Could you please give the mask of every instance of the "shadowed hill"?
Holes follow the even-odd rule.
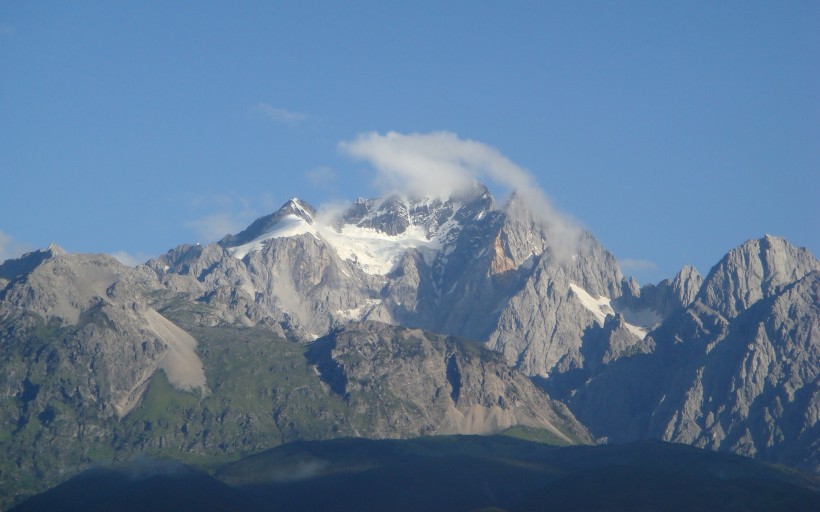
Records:
[[[13,511],[124,510],[264,510],[449,511],[497,510],[516,511],[635,510],[814,511],[820,507],[820,483],[815,477],[771,467],[746,458],[660,442],[645,442],[627,445],[555,447],[505,436],[443,436],[405,440],[344,439],[295,442],[218,467],[213,478],[178,465],[160,465],[152,472],[141,466],[111,470],[92,470],[22,504]]]

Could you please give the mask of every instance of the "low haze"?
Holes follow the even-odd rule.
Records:
[[[369,196],[398,185],[440,190],[459,186],[465,178],[483,180],[499,198],[518,188],[557,226],[583,226],[619,259],[623,270],[646,284],[671,276],[684,264],[694,264],[703,275],[730,248],[770,232],[819,254],[820,130],[819,3],[811,2],[628,3],[544,2],[385,3],[381,2],[225,3],[104,2],[54,3],[7,2],[0,6],[0,164],[3,198],[0,204],[0,260],[55,242],[73,252],[106,252],[133,264],[183,243],[214,241],[299,196],[315,206]]]

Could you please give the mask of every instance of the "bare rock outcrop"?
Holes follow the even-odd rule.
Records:
[[[562,443],[588,442],[590,438],[583,426],[574,419],[565,406],[552,400],[521,373],[508,366],[498,354],[488,350],[476,342],[375,322],[351,323],[342,329],[316,341],[311,351],[311,357],[323,379],[332,390],[344,398],[353,410],[368,418],[369,435],[379,437],[402,437],[439,434],[485,434],[497,432],[516,425],[536,427],[550,431]]]
[[[55,246],[0,265],[0,273],[12,278],[0,294],[0,319],[10,325],[27,316],[42,324],[47,328],[62,329],[73,358],[87,360],[91,370],[88,376],[94,384],[95,400],[107,414],[125,415],[135,406],[152,375],[159,369],[163,369],[173,384],[188,391],[208,392],[202,362],[195,353],[196,341],[150,306],[145,296],[160,288],[154,274],[144,267],[129,268],[107,255],[68,254]],[[6,383],[13,388],[30,376],[20,375]],[[13,347],[19,351],[25,347]]]
[[[693,303],[667,319],[646,338],[654,349],[610,363],[577,389],[569,401],[570,407],[595,435],[619,442],[648,438],[655,438],[740,454],[804,468],[816,472],[820,471],[820,387],[820,273],[817,261],[808,251],[791,246],[784,239],[769,237],[750,241],[729,253],[710,273]]]

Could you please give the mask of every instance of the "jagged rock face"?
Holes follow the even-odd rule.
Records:
[[[316,213],[315,209],[294,197],[275,213],[260,218],[255,221],[247,228],[241,232],[235,235],[228,235],[218,242],[221,247],[234,247],[248,243],[263,235],[268,232],[276,226],[284,219],[289,216],[294,216],[305,220],[311,222]]]
[[[4,285],[0,292],[0,430],[4,433],[0,445],[0,507],[5,507],[17,492],[31,492],[34,486],[56,483],[61,475],[69,474],[83,465],[113,452],[118,425],[132,414],[157,374],[163,374],[171,386],[196,400],[210,393],[195,339],[154,309],[151,297],[165,293],[154,272],[146,267],[130,268],[105,255],[70,255],[55,246],[0,265]]]
[[[569,400],[572,411],[597,435],[616,441],[656,438],[718,450],[724,450],[816,471],[820,470],[820,427],[817,416],[820,409],[820,337],[820,272],[808,270],[817,267],[817,260],[781,239],[766,237],[734,249],[709,275],[693,304],[673,315],[646,338],[655,350],[617,360],[598,371]],[[730,287],[719,293],[718,282]]]
[[[643,316],[643,324],[658,324],[675,313],[691,304],[702,286],[704,279],[693,266],[684,266],[672,280],[667,279],[657,284],[649,284],[639,289],[634,280],[624,283],[623,287],[624,293],[617,302],[626,315]]]
[[[698,297],[703,303],[713,308],[727,318],[732,318],[758,301],[772,295],[785,285],[796,282],[811,271],[820,270],[820,264],[807,249],[794,247],[782,238],[767,236],[758,240],[752,240],[731,251],[712,269],[699,292]]]
[[[294,237],[273,239],[262,251],[250,253],[245,262],[253,289],[258,298],[257,302],[268,308],[284,311],[295,317],[313,338],[328,331],[334,324],[335,316],[341,312],[355,309],[361,304],[374,297],[366,283],[350,274],[351,270],[326,244],[309,234]]]
[[[703,284],[703,278],[693,266],[685,266],[675,277],[671,284],[671,289],[674,299],[673,307],[686,307],[694,301]],[[667,312],[671,309],[667,306]]]
[[[194,352],[196,341],[150,307],[144,296],[160,287],[153,273],[144,268],[129,269],[107,255],[67,255],[60,248],[53,247],[0,266],[0,272],[11,280],[0,293],[0,322],[15,330],[18,323],[33,328],[62,329],[73,359],[87,361],[92,371],[89,377],[94,384],[94,400],[106,414],[126,415],[138,401],[148,380],[159,369],[165,370],[171,381],[182,389],[208,392],[201,362]],[[6,382],[9,390],[22,387],[27,375],[17,375]],[[8,353],[28,350],[22,346],[6,346]],[[19,343],[23,339],[19,331],[12,337]]]
[[[556,261],[549,252],[537,259],[532,270],[522,281],[521,288],[515,292],[503,306],[496,328],[489,337],[489,346],[503,353],[509,362],[513,362],[528,374],[545,376],[551,373],[561,373],[583,366],[584,358],[581,352],[582,339],[585,331],[595,323],[595,316],[583,306],[571,289],[570,284],[576,284],[598,296],[618,296],[622,277],[612,255],[607,252],[591,237],[587,237],[571,261]]]
[[[493,206],[493,199],[485,187],[477,184],[472,188],[456,194],[445,200],[441,198],[408,198],[395,194],[383,199],[358,199],[342,214],[338,224],[339,228],[350,225],[373,230],[391,236],[402,234],[411,226],[420,226],[427,238],[434,238],[444,227],[447,234],[456,235],[458,230],[464,225],[467,218],[482,211],[489,211]],[[451,228],[456,228],[455,233],[450,233]]]
[[[581,349],[585,359],[585,369],[590,374],[596,374],[600,368],[604,367],[620,359],[632,356],[636,354],[649,354],[655,350],[654,341],[651,337],[639,338],[630,330],[624,316],[620,313],[613,316],[607,316],[602,327],[593,326],[585,332]]]
[[[594,435],[616,441],[658,438],[744,454],[818,471],[820,395],[818,388],[818,262],[811,254],[774,237],[751,241],[728,254],[705,279],[687,266],[674,279],[642,288],[623,279],[613,256],[587,234],[573,248],[557,247],[544,226],[516,197],[499,210],[485,188],[460,197],[447,200],[414,200],[396,196],[383,201],[360,201],[330,222],[298,199],[217,244],[178,247],[145,265],[132,270],[105,256],[67,255],[55,247],[0,265],[0,344],[3,348],[0,381],[0,418],[14,440],[0,447],[16,457],[0,470],[54,476],[39,448],[42,435],[56,453],[93,461],[85,440],[97,447],[164,450],[211,455],[253,450],[304,437],[363,435],[397,437],[442,433],[484,433],[519,424],[548,428],[558,436],[586,440],[585,431],[565,408],[534,387],[528,375],[572,408]],[[172,386],[139,413],[159,369]],[[171,392],[177,401],[173,414],[163,405]],[[478,341],[482,346],[443,336],[456,335]]]
[[[565,406],[551,400],[522,374],[512,369],[495,353],[474,342],[434,334],[417,329],[409,329],[372,322],[352,323],[343,329],[317,341],[311,351],[312,357],[323,379],[334,392],[344,397],[350,407],[369,420],[369,427],[377,437],[411,436],[441,434],[483,434],[497,432],[514,425],[524,425],[546,429],[565,442],[589,439],[584,428],[572,418]]]
[[[350,321],[373,320],[422,328],[486,342],[527,373],[540,375],[584,365],[580,349],[582,334],[595,320],[568,290],[573,282],[596,296],[617,297],[621,294],[621,274],[614,259],[587,233],[569,258],[567,247],[554,247],[544,224],[515,196],[502,211],[497,209],[487,189],[477,184],[473,189],[446,200],[434,198],[413,199],[396,195],[377,200],[358,200],[343,213],[329,221],[304,202],[293,199],[274,214],[257,220],[247,230],[204,248],[181,247],[148,264],[167,286],[217,307],[225,321],[280,323],[287,333],[308,341]],[[189,279],[176,282],[178,274],[196,278],[196,283]],[[231,297],[232,303],[219,305],[220,297]]]
[[[726,331],[709,338],[709,344],[700,348],[704,352],[688,370],[697,378],[686,386],[680,381],[670,389],[667,402],[658,408],[655,423],[651,426],[650,435],[658,435],[665,439],[713,449],[727,449],[736,453],[768,460],[793,462],[798,459],[803,466],[817,471],[820,467],[820,426],[818,420],[820,393],[817,382],[820,375],[820,272],[814,272],[785,288],[782,292],[754,304],[728,323]]]

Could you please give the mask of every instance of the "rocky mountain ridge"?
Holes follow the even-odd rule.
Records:
[[[229,286],[206,288],[232,272],[244,271],[239,260],[215,245],[183,247],[176,252],[185,274],[156,273],[149,264],[130,269],[106,255],[72,255],[54,247],[0,265],[3,289],[0,293],[0,419],[4,433],[0,440],[0,494],[4,504],[51,484],[89,464],[130,458],[142,453],[206,460],[261,450],[290,440],[356,436],[384,438],[451,433],[491,433],[520,424],[548,430],[556,443],[591,442],[590,436],[564,405],[556,402],[496,354],[476,343],[376,322],[350,323],[313,342],[294,336],[286,322],[273,322],[264,302],[242,295]],[[344,393],[337,393],[326,371],[329,365],[347,384]],[[237,264],[216,270],[206,259],[216,254],[221,264]],[[419,386],[407,385],[413,377]]]
[[[251,310],[245,316],[255,323],[263,317],[284,327],[293,337],[312,340],[347,322],[369,320],[421,328],[483,341],[504,354],[508,362],[533,375],[548,375],[556,366],[560,372],[583,364],[578,339],[595,320],[570,291],[570,282],[596,296],[619,297],[622,293],[622,277],[615,260],[590,234],[583,234],[571,259],[556,255],[544,224],[515,196],[501,209],[497,209],[490,193],[479,185],[470,193],[450,199],[409,199],[393,196],[380,200],[359,200],[342,213],[328,219],[303,201],[293,199],[271,216],[261,218],[240,234],[204,247],[182,246],[147,264],[166,286],[188,286],[178,291],[210,298],[228,296],[229,316],[237,306]],[[177,279],[178,275],[195,277],[199,285]]]
[[[515,426],[539,427],[560,443],[662,439],[820,471],[818,296],[820,265],[810,252],[771,235],[731,250],[704,278],[693,267],[685,267],[674,278],[646,287],[623,277],[615,259],[590,233],[581,233],[573,247],[558,246],[545,223],[516,195],[499,208],[485,187],[479,186],[450,200],[397,197],[357,201],[342,211],[322,212],[295,198],[241,232],[209,245],[182,245],[134,269],[103,255],[71,255],[55,246],[0,264],[0,403],[3,497],[31,491],[34,480],[50,484],[90,462],[126,459],[140,453],[209,458],[249,453],[294,440],[352,436],[399,437],[453,433],[491,433]]]
[[[752,240],[729,252],[710,272],[691,304],[674,314],[649,334],[641,352],[585,376],[582,386],[571,385],[573,396],[567,398],[570,408],[595,434],[619,442],[652,437],[717,450],[724,450],[773,461],[783,461],[816,471],[820,470],[820,388],[818,382],[820,375],[820,265],[807,250],[793,247],[781,238],[767,236],[759,240]],[[557,396],[567,396],[549,386]]]

